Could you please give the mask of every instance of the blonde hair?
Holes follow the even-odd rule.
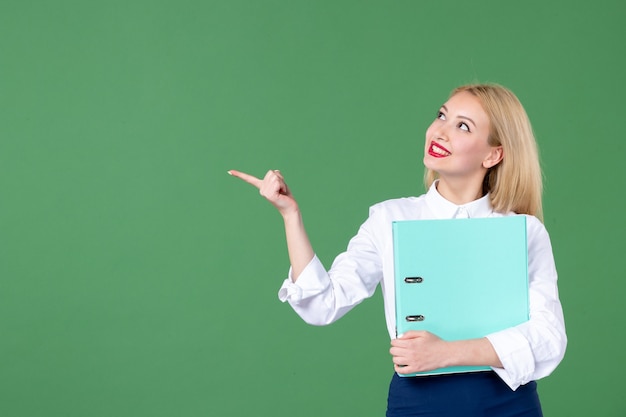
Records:
[[[483,193],[489,193],[491,203],[495,211],[506,213],[512,211],[519,214],[530,214],[542,220],[542,175],[539,160],[537,145],[529,119],[520,101],[509,89],[496,84],[477,84],[458,87],[451,92],[450,97],[461,92],[467,92],[478,98],[490,121],[490,131],[488,142],[490,146],[502,146],[503,152],[503,158],[501,162],[488,170],[483,183]],[[427,190],[437,177],[437,173],[427,168],[425,175],[425,183]]]

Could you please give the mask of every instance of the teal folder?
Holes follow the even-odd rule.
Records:
[[[393,222],[396,313],[396,331],[399,336],[409,330],[426,330],[448,341],[478,338],[523,323],[529,319],[528,273],[526,231],[526,217],[521,215],[492,218],[400,221]],[[446,368],[415,374],[399,374],[405,376],[482,371],[491,368],[462,366]]]

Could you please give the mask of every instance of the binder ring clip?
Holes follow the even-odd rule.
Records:
[[[403,280],[408,284],[415,283],[421,283],[423,282],[423,278],[421,277],[407,277]]]
[[[410,316],[406,316],[406,321],[411,322],[413,322],[424,321],[425,317],[422,315],[408,315]]]

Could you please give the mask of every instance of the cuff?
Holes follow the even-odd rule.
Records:
[[[302,291],[299,286],[292,282],[291,278],[286,278],[283,284],[279,290],[278,295],[279,300],[282,302],[290,301],[295,302],[299,302],[302,298]]]
[[[316,255],[315,255],[299,276],[296,282],[293,281],[292,274],[292,270],[290,267],[288,278],[285,279],[278,293],[279,300],[283,302],[289,301],[290,303],[297,304],[306,299],[319,294],[326,290],[330,282],[327,272]]]
[[[487,338],[494,348],[504,368],[492,368],[499,376],[512,390],[516,390],[520,385],[523,385],[533,380],[535,364],[534,356],[526,338],[515,328],[511,328],[488,335]]]

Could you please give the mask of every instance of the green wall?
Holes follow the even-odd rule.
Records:
[[[382,416],[392,369],[379,292],[335,325],[322,328],[307,326],[275,295],[289,268],[280,217],[251,187],[225,174],[231,168],[261,175],[268,169],[281,168],[302,207],[312,241],[321,259],[329,265],[366,217],[368,206],[383,199],[421,193],[423,135],[439,106],[454,86],[473,81],[499,82],[513,89],[524,103],[536,130],[545,171],[545,223],[552,237],[570,342],[566,357],[553,375],[539,382],[546,417],[626,416],[623,388],[625,288],[623,261],[624,124],[625,8],[620,1],[445,1],[221,1],[177,0],[42,1],[0,0],[0,415],[10,417],[63,416]]]

